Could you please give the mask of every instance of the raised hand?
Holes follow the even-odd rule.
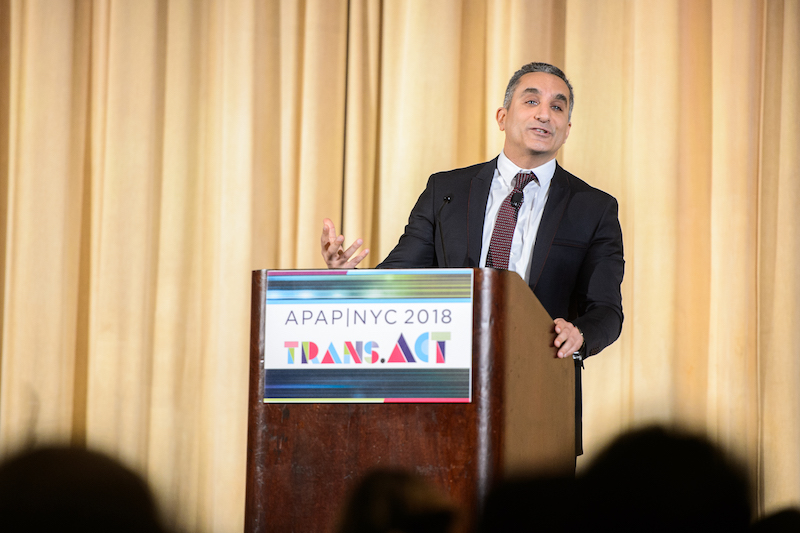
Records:
[[[359,238],[347,249],[343,249],[344,235],[337,235],[333,222],[326,217],[323,221],[323,228],[321,238],[321,252],[326,264],[329,269],[351,269],[356,267],[369,253],[369,249],[365,249],[356,255],[356,253],[363,243],[363,240]]]

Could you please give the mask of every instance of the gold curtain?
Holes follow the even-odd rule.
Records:
[[[250,270],[260,268],[321,267],[317,244],[323,216],[342,224],[348,241],[364,236],[373,266],[392,248],[429,173],[494,158],[503,145],[493,117],[510,74],[523,63],[537,59],[563,66],[576,88],[575,126],[559,160],[567,169],[619,198],[627,261],[623,292],[626,320],[620,340],[585,366],[585,462],[619,432],[654,421],[698,429],[747,461],[763,513],[800,502],[800,354],[795,337],[800,323],[800,61],[800,0],[225,0],[13,0],[0,3],[0,322],[0,449],[4,454],[31,443],[66,441],[103,449],[145,474],[177,526],[196,531],[241,531],[244,507]]]

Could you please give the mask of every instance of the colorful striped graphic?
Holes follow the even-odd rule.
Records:
[[[266,374],[265,385],[265,402],[282,402],[286,400],[298,399],[322,401],[348,399],[355,399],[380,403],[426,399],[430,401],[469,402],[470,373],[469,369],[362,369],[355,371],[319,368],[311,372],[300,370],[271,370]]]
[[[471,271],[454,274],[451,270],[432,269],[421,273],[393,273],[389,271],[352,270],[348,271],[289,271],[269,272],[267,279],[267,303],[272,304],[325,303],[334,300],[340,303],[350,303],[367,300],[374,302],[418,301],[435,300],[442,302],[467,302],[471,300],[472,284]]]

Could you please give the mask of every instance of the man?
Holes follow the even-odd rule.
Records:
[[[571,85],[561,70],[546,63],[529,63],[514,74],[508,84],[503,105],[496,113],[496,120],[505,137],[503,152],[490,162],[432,175],[411,213],[405,231],[397,245],[377,268],[464,267],[485,267],[506,268],[520,273],[554,321],[558,358],[576,358],[576,423],[580,430],[580,368],[583,358],[596,354],[619,337],[623,318],[620,287],[624,268],[622,237],[616,199],[563,170],[554,158],[569,136],[574,97]],[[353,268],[367,256],[369,250],[358,251],[364,241],[360,239],[343,250],[344,236],[337,236],[333,223],[325,218],[321,242],[323,256],[329,268]],[[579,430],[576,451],[581,452]]]

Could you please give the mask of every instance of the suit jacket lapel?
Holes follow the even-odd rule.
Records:
[[[497,157],[482,167],[476,176],[472,178],[470,185],[468,211],[468,249],[467,266],[479,267],[481,252],[483,227],[485,216],[486,207],[494,175],[497,165]]]
[[[535,289],[544,266],[557,230],[569,199],[569,180],[566,173],[558,164],[549,188],[548,197],[536,237],[531,263],[529,284],[531,288]]]

